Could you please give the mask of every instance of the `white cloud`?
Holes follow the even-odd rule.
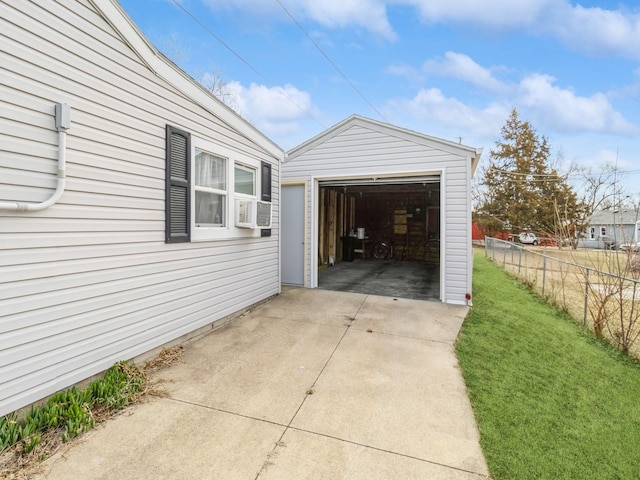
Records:
[[[350,25],[355,25],[388,39],[395,39],[396,35],[388,21],[385,2],[378,0],[325,0],[321,1],[313,0],[304,0],[299,2],[302,9],[308,17],[328,27],[337,28],[343,28]]]
[[[458,133],[467,132],[475,137],[494,138],[507,117],[510,107],[494,103],[480,109],[467,105],[458,99],[446,97],[438,88],[421,89],[411,100],[397,100],[390,103],[387,107],[398,116],[405,116],[407,113],[425,125],[441,124],[445,126],[447,130],[456,129]]]
[[[597,93],[587,97],[577,95],[569,89],[563,89],[555,85],[555,79],[547,75],[535,74],[523,78],[518,87],[518,93],[514,100],[515,105],[521,105],[536,118],[536,122],[542,125],[547,126],[557,131],[568,132],[588,131],[595,132],[604,132],[625,135],[637,135],[639,131],[638,127],[627,122],[621,114],[614,109],[606,95],[602,93]]]
[[[514,29],[534,24],[551,5],[558,4],[557,0],[453,0],[404,0],[403,3],[415,6],[419,11],[423,20],[429,22],[456,23],[460,22],[481,25],[488,27],[494,27]]]
[[[418,9],[424,21],[432,23],[460,23],[473,25],[483,28],[515,31],[524,29],[533,34],[555,37],[571,48],[591,55],[608,56],[617,56],[627,58],[640,59],[640,10],[632,11],[620,9],[616,10],[607,10],[602,8],[573,5],[567,0],[429,0],[399,0],[399,2],[411,5]]]
[[[396,65],[392,65],[387,67],[385,71],[389,74],[394,75],[405,78],[411,81],[416,82],[420,82],[424,81],[424,74],[418,70],[411,66],[406,64],[398,64]]]
[[[255,15],[275,14],[281,12],[281,8],[275,1],[271,2],[266,2],[262,0],[202,0],[203,3],[215,10],[239,10],[251,13]]]
[[[314,113],[314,107],[309,93],[302,91],[291,85],[269,87],[252,83],[248,88],[235,81],[227,84],[226,87],[234,99],[236,104],[238,113],[267,135],[273,134],[278,135],[295,133],[299,126],[298,122],[309,115]]]
[[[508,86],[501,82],[494,77],[490,69],[483,67],[478,64],[468,56],[464,54],[448,51],[445,55],[443,59],[428,60],[423,66],[423,70],[429,74],[435,74],[452,77],[469,83],[482,89],[497,92],[504,91]]]
[[[388,20],[385,0],[283,0],[282,4],[299,22],[306,19],[314,21],[328,28],[344,28],[355,26],[371,32],[376,35],[386,39],[392,40],[397,37]],[[283,8],[275,1],[267,2],[263,0],[203,0],[206,4],[215,9],[240,10],[258,17],[268,14],[274,18],[289,18]]]
[[[640,8],[634,11],[622,9],[611,10],[595,7],[574,6],[569,0],[323,0],[281,0],[288,11],[299,20],[310,20],[329,28],[348,28],[354,26],[368,31],[384,39],[394,40],[397,36],[390,22],[387,7],[406,6],[415,8],[424,22],[472,25],[490,30],[525,31],[532,34],[555,37],[569,47],[588,54],[640,59]],[[263,0],[202,0],[213,9],[239,10],[264,21],[267,16],[289,21],[288,16],[277,2],[267,2]]]
[[[509,84],[501,82],[492,75],[490,70],[478,64],[466,55],[448,52],[445,58],[426,62],[425,70],[437,72],[466,82],[475,89],[493,89],[495,94],[491,103],[479,106],[469,105],[454,97],[448,97],[438,88],[422,88],[412,99],[396,99],[388,105],[394,117],[402,118],[402,112],[408,113],[411,117],[426,125],[440,125],[482,138],[497,138],[511,108],[515,106],[521,114],[521,118],[530,120],[534,126],[542,132],[561,134],[590,133],[622,135],[632,137],[640,135],[640,128],[626,120],[620,112],[616,111],[607,95],[599,92],[589,96],[580,96],[570,89],[558,86],[555,79],[549,75],[531,74],[522,77],[517,83]],[[411,72],[409,66],[393,70],[399,73]]]
[[[599,8],[586,8],[579,5],[571,6],[565,4],[563,8],[555,12],[555,18],[546,25],[546,29],[566,44],[579,51],[602,56],[611,55],[629,58],[640,59],[640,12],[631,13],[618,10],[606,10]]]

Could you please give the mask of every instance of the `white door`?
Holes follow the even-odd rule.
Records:
[[[305,185],[282,185],[281,211],[280,215],[282,244],[281,242],[281,261],[282,283],[293,285],[304,285],[304,236],[305,228],[304,224],[305,218]]]

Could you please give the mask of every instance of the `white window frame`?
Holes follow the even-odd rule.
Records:
[[[589,228],[589,237],[591,240],[595,240],[596,238],[596,227],[593,227],[593,226]]]
[[[600,229],[600,234],[601,238],[602,238],[607,236],[607,227],[605,226],[601,226]]]
[[[234,182],[233,186],[234,194],[237,197],[258,200],[258,187],[259,189],[258,181],[259,167],[249,165],[239,162],[234,162]],[[239,192],[235,192],[235,170],[236,168],[247,171],[251,171],[253,175],[253,193],[252,195]]]
[[[225,228],[229,222],[229,219],[227,215],[228,208],[227,207],[229,195],[228,193],[229,189],[228,178],[229,159],[205,149],[194,147],[194,152],[192,156],[193,160],[192,170],[193,174],[192,179],[192,197],[193,215],[194,219],[193,228]],[[221,189],[209,187],[200,186],[196,184],[197,169],[196,165],[197,159],[197,150],[214,156],[223,160],[225,175],[224,180],[225,188]],[[204,225],[201,225],[195,222],[196,200],[196,195],[198,191],[218,195],[224,198],[224,207],[221,222]]]
[[[261,161],[252,159],[241,153],[203,139],[198,138],[192,135],[191,150],[192,173],[195,169],[195,151],[199,150],[226,159],[226,189],[225,214],[225,226],[198,226],[195,222],[195,173],[191,183],[191,210],[190,214],[191,228],[191,241],[203,241],[220,240],[236,238],[249,238],[260,237],[260,229],[240,228],[235,226],[235,198],[259,199],[260,195],[261,182],[259,182]],[[235,192],[235,166],[254,170],[254,196]]]

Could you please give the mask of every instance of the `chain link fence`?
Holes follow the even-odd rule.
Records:
[[[594,262],[602,264],[598,268],[551,256],[546,253],[546,248],[539,252],[518,244],[485,236],[485,255],[551,302],[567,312],[586,328],[590,328],[598,335],[607,339],[626,352],[640,358],[640,280],[630,276],[637,276],[634,271],[638,256],[628,252],[611,252],[615,257],[617,273],[612,273],[602,268],[608,266],[607,261]]]

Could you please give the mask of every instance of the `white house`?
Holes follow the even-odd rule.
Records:
[[[582,247],[606,249],[619,247],[621,244],[636,243],[640,240],[640,210],[630,209],[612,209],[594,212],[589,221],[586,231],[578,240],[578,246]]]
[[[318,287],[318,265],[340,260],[343,250],[340,246],[357,228],[364,228],[371,242],[364,241],[357,250],[360,255],[369,258],[371,248],[377,239],[395,244],[395,255],[401,258],[431,262],[439,269],[440,301],[455,304],[467,304],[471,294],[472,263],[471,228],[471,180],[481,154],[480,150],[354,115],[288,152],[282,171],[282,283]]]
[[[7,0],[0,2],[0,124],[0,402],[1,416],[105,370],[118,360],[133,358],[196,334],[280,292],[279,251],[279,187],[283,151],[166,59],[149,43],[114,0],[43,1]]]

